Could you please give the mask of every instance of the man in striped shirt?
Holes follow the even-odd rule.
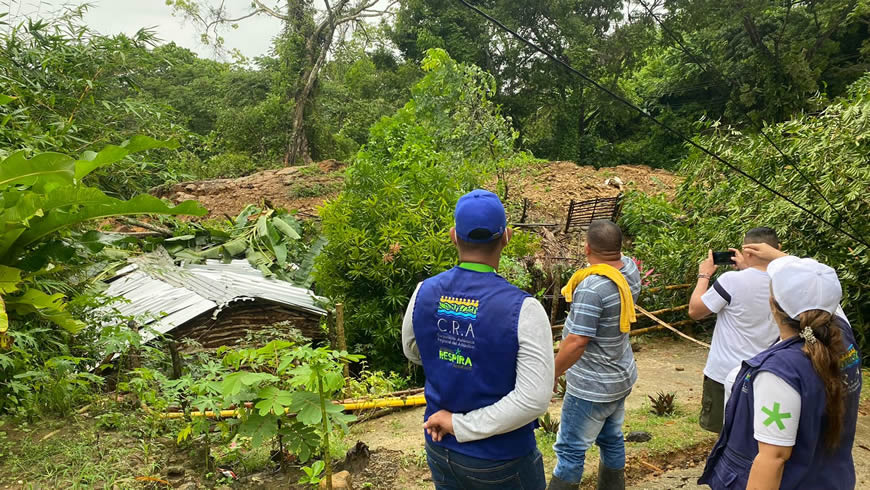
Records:
[[[624,402],[637,378],[637,369],[631,348],[628,334],[620,331],[620,295],[616,283],[602,276],[590,275],[576,287],[563,332],[563,339],[555,363],[556,380],[567,371],[567,392],[563,403],[560,428],[554,450],[558,459],[549,488],[555,490],[578,488],[583,474],[586,450],[596,442],[602,451],[598,477],[598,490],[624,489],[625,450],[622,429],[625,413]],[[608,220],[596,220],[591,223],[587,233],[586,256],[590,265],[607,264],[619,270],[628,282],[634,302],[638,297],[641,285],[640,274],[634,262],[621,254],[622,232],[616,224]]]

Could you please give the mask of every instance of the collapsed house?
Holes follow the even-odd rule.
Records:
[[[216,260],[209,260],[204,264],[188,264],[177,265],[165,253],[144,255],[135,259],[110,279],[106,295],[119,298],[109,307],[125,318],[131,318],[145,343],[160,335],[165,335],[176,340],[191,339],[208,348],[231,345],[251,332],[279,323],[289,325],[310,339],[317,340],[327,337],[320,324],[328,312],[316,304],[317,299],[311,291],[277,279],[266,277],[245,260],[236,260],[226,263]]]

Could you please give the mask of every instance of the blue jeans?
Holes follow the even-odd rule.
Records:
[[[613,402],[597,403],[588,401],[566,394],[563,403],[558,436],[554,448],[557,458],[554,475],[563,481],[574,483],[581,481],[584,469],[586,450],[595,442],[601,450],[601,462],[606,468],[619,469],[625,467],[625,449],[622,429],[625,413],[624,398]]]
[[[544,490],[546,485],[542,456],[537,447],[527,455],[513,460],[499,461],[475,458],[426,442],[427,458],[436,490],[478,490],[491,489]]]

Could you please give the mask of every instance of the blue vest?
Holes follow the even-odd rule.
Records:
[[[529,295],[493,272],[479,272],[455,267],[423,282],[417,294],[413,315],[413,327],[425,374],[426,418],[441,409],[456,413],[465,413],[495,403],[515,388],[518,347],[518,319],[522,304]],[[435,444],[427,434],[426,441],[472,457],[493,460],[510,460],[526,455],[536,447],[533,422],[514,431],[477,441],[460,443],[450,434]]]
[[[823,383],[813,368],[810,360],[802,350],[805,341],[797,336],[776,344],[753,358],[744,362],[734,385],[727,405],[723,430],[707,461],[706,467],[698,483],[710,485],[714,489],[746,488],[751,467],[758,450],[758,444],[754,437],[754,413],[753,380],[757,372],[768,371],[780,377],[801,395],[801,410],[797,436],[790,458],[785,465],[780,489],[854,489],[856,481],[852,452],[857,420],[859,399],[862,382],[860,370],[861,360],[852,330],[841,318],[834,317],[840,329],[848,352],[840,362],[847,389],[846,410],[840,444],[832,450],[825,446],[824,441],[826,396]]]

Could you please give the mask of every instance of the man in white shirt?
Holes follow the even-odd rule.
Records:
[[[699,422],[702,428],[719,433],[723,425],[725,390],[724,386],[728,374],[744,360],[751,358],[772,345],[778,338],[779,331],[772,317],[769,303],[770,293],[770,280],[766,270],[769,262],[754,256],[744,256],[738,249],[729,249],[735,253],[734,262],[738,270],[725,272],[708,288],[711,279],[718,266],[713,264],[712,251],[708,252],[708,257],[700,263],[697,283],[689,303],[689,316],[697,321],[715,313],[717,317],[711,348],[704,371],[702,406]],[[749,229],[744,238],[743,244],[765,243],[778,249],[780,245],[775,231],[765,227]]]

